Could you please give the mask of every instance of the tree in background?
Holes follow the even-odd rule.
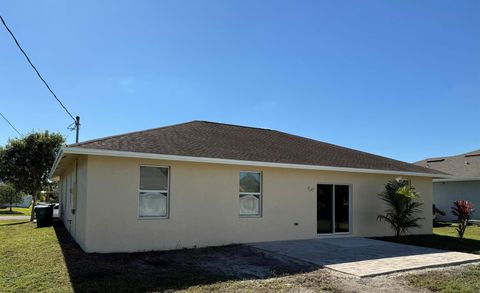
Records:
[[[0,204],[8,204],[10,208],[10,213],[12,213],[12,205],[16,203],[21,203],[22,201],[22,194],[16,191],[12,186],[8,185],[0,185]]]
[[[452,214],[457,217],[459,224],[457,228],[458,237],[463,238],[465,232],[472,213],[474,212],[474,205],[470,202],[467,200],[458,200],[454,202],[454,206],[452,208]]]
[[[33,202],[32,207],[31,220],[33,220],[33,211],[36,199],[43,187],[48,185],[48,177],[50,169],[53,164],[57,153],[65,140],[62,134],[45,132],[34,132],[22,138],[9,140],[7,144],[0,149],[0,179],[14,187],[16,190],[32,195]]]
[[[390,180],[385,186],[385,190],[379,194],[380,199],[384,201],[387,207],[384,215],[378,215],[377,220],[384,221],[389,224],[394,231],[397,239],[403,234],[404,234],[411,228],[420,227],[419,221],[423,218],[417,216],[423,203],[416,201],[419,196],[414,187],[410,186],[407,180]]]

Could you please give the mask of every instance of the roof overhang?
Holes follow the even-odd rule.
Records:
[[[433,182],[457,182],[474,181],[480,181],[480,177],[464,178],[460,178],[456,177],[458,178],[443,178],[433,179]]]
[[[301,164],[281,163],[239,160],[215,158],[184,156],[160,154],[107,150],[76,147],[62,147],[55,160],[49,175],[52,178],[57,175],[57,170],[62,159],[68,154],[85,155],[106,156],[115,157],[134,158],[151,159],[173,161],[181,161],[201,163],[236,165],[281,168],[329,171],[344,172],[378,174],[384,174],[438,178],[451,178],[451,176],[446,174],[440,174],[416,172],[374,169],[326,166]]]

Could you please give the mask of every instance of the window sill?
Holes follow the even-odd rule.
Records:
[[[169,219],[168,215],[167,217],[155,217],[151,216],[153,217],[137,217],[137,220],[164,220]]]
[[[353,233],[351,232],[338,232],[334,233],[317,233],[316,239],[317,238],[337,238],[348,237],[352,237],[353,235]]]
[[[262,218],[262,215],[239,215],[239,218],[243,219],[248,218]]]

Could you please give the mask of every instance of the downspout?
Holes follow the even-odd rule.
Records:
[[[78,156],[75,160],[75,211],[76,213],[77,206],[78,188]],[[77,235],[77,218],[75,214],[75,232]],[[78,140],[78,131],[77,133],[77,142]]]
[[[77,219],[76,215],[77,205],[78,185],[78,157],[76,157],[75,160],[74,180],[72,188],[73,193],[71,207],[71,214],[75,217],[74,226],[74,231],[75,237],[76,239],[77,229]]]

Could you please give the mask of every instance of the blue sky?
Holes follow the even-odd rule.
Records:
[[[0,11],[33,61],[68,108],[82,119],[81,140],[193,120],[205,120],[270,128],[407,161],[413,161],[432,156],[451,155],[480,148],[480,1],[225,1],[28,1],[2,1]],[[71,120],[40,82],[3,27],[0,31],[0,110],[22,132],[47,129],[68,135],[68,143],[74,142],[74,133],[67,130]],[[0,121],[0,146],[16,134],[4,121]]]

